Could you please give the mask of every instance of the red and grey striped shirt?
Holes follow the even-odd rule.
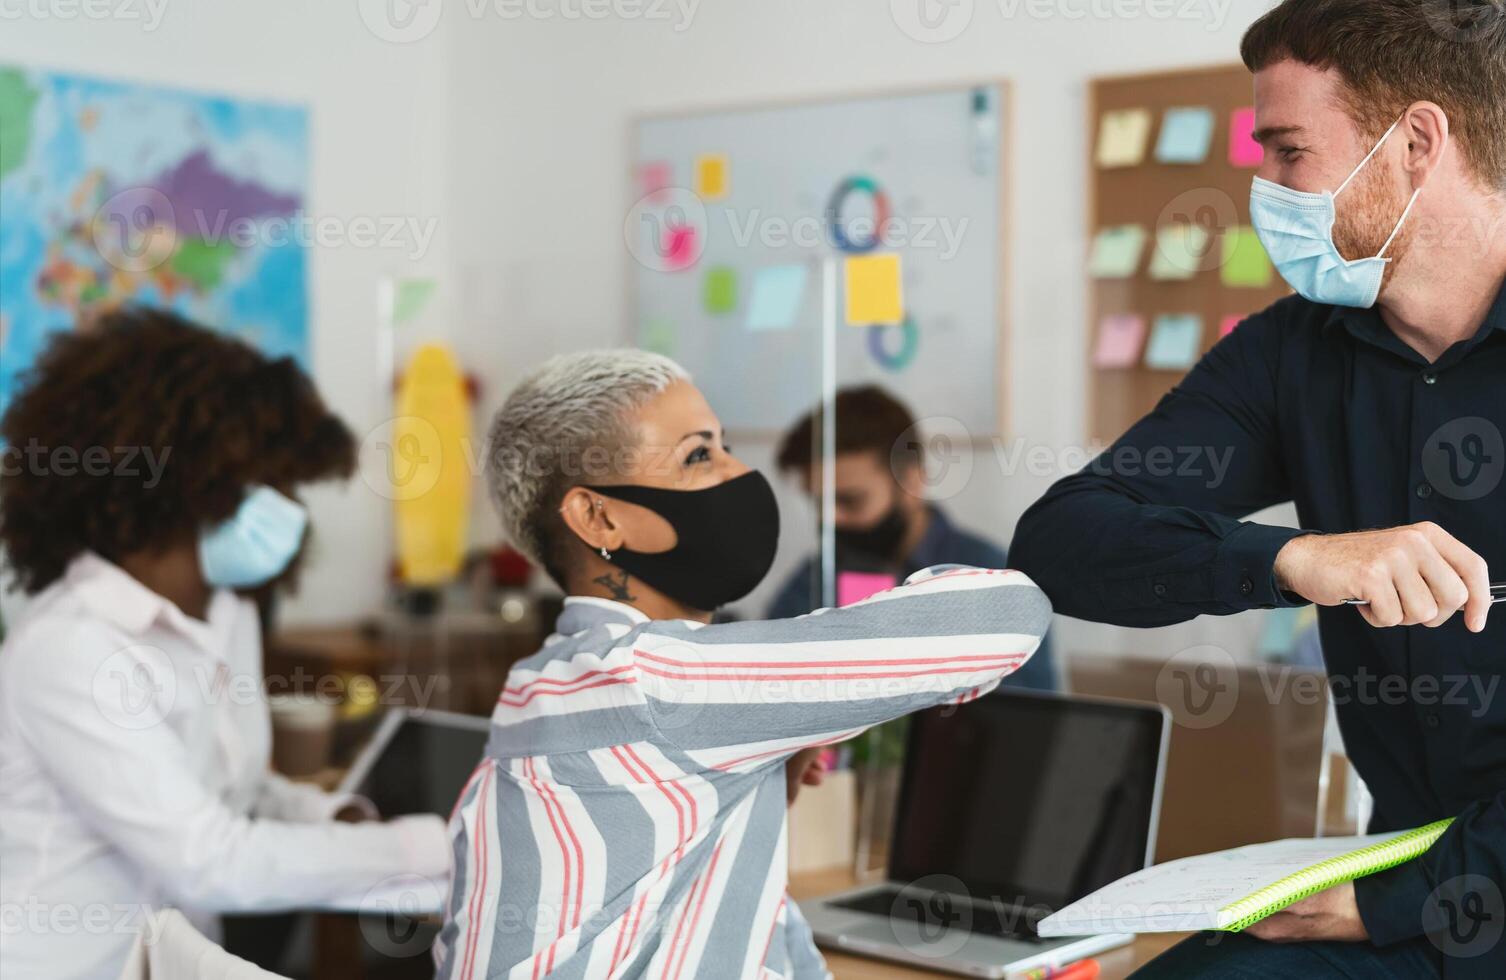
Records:
[[[801,978],[829,976],[795,904],[787,900],[785,762],[801,748],[846,740],[874,725],[939,703],[967,701],[986,693],[1033,655],[1048,627],[1051,611],[1045,595],[1022,573],[953,567],[922,570],[901,586],[851,606],[787,620],[707,625],[685,621],[650,621],[633,607],[604,599],[571,597],[543,650],[515,666],[497,704],[487,753],[458,800],[451,822],[454,872],[445,925],[435,946],[441,980],[505,977]]]

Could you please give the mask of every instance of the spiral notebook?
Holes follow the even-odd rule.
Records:
[[[1339,884],[1394,867],[1424,854],[1453,821],[1445,819],[1410,831],[1356,837],[1282,840],[1172,861],[1142,870],[1100,889],[1039,922],[1038,933],[1044,937],[1116,933],[1186,932],[1207,930],[1238,931],[1306,897]]]

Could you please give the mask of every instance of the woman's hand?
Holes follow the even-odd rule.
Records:
[[[819,786],[824,779],[825,769],[822,759],[823,747],[812,747],[800,751],[787,761],[787,797],[789,805],[794,803],[802,785]]]

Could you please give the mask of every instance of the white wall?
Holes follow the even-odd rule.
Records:
[[[97,9],[138,14],[138,19],[85,17],[78,4],[0,2],[0,62],[306,104],[310,110],[311,180],[309,210],[317,218],[439,221],[427,254],[414,261],[414,238],[395,248],[315,248],[311,258],[311,340],[313,368],[325,396],[361,435],[386,416],[389,385],[378,378],[375,325],[378,281],[385,275],[438,267],[445,262],[446,139],[450,106],[442,47],[389,44],[364,27],[356,3],[287,0],[153,0],[161,21],[152,18],[146,0],[125,4],[110,2]],[[386,504],[357,479],[344,489],[326,488],[311,495],[320,544],[310,563],[303,593],[287,610],[292,619],[342,620],[367,612],[381,594],[388,564]]]

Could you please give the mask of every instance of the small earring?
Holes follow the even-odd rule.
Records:
[[[603,559],[610,561],[611,556],[607,549],[603,545],[600,549],[600,554]]]

